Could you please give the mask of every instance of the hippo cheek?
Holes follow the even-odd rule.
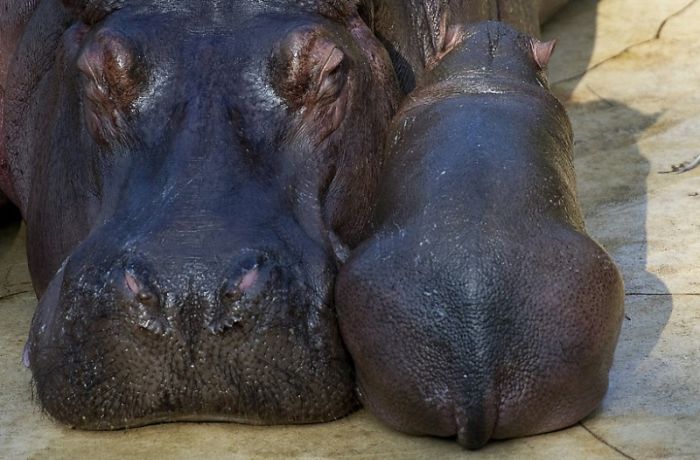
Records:
[[[64,277],[65,267],[68,261],[66,260],[49,284],[48,287],[42,296],[33,316],[29,336],[23,351],[23,362],[25,366],[31,369],[36,369],[41,366],[34,359],[37,355],[37,350],[46,347],[51,343],[52,339],[49,335],[49,331],[54,330],[57,318],[58,309]]]
[[[334,314],[329,305],[334,270],[324,266],[312,275],[315,279],[306,283],[300,267],[288,269],[270,259],[236,260],[235,269],[227,268],[217,284],[198,285],[196,281],[170,283],[157,275],[164,267],[109,261],[110,269],[99,263],[87,267],[79,254],[51,283],[36,312],[29,341],[30,363],[39,400],[46,411],[59,421],[83,429],[112,429],[175,421],[231,421],[256,424],[305,423],[335,420],[356,408],[351,367],[338,333]],[[192,278],[211,279],[211,275]]]

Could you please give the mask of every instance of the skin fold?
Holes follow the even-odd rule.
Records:
[[[501,23],[487,21],[458,32],[455,47],[426,75],[424,85],[408,96],[394,120],[388,137],[388,157],[371,226],[372,236],[356,249],[336,280],[336,305],[342,335],[354,361],[362,403],[379,418],[396,429],[412,434],[456,437],[461,445],[475,450],[491,439],[525,436],[560,429],[577,422],[596,409],[607,389],[608,375],[623,316],[623,286],[619,272],[605,251],[587,235],[575,191],[571,126],[562,105],[550,94],[544,73],[554,43],[542,43]]]

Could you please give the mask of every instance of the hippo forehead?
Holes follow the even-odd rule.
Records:
[[[185,4],[181,8],[174,5],[160,5],[144,7],[122,7],[92,27],[93,40],[102,35],[116,35],[125,41],[139,63],[145,78],[132,107],[148,119],[141,118],[141,139],[147,143],[150,136],[160,137],[159,132],[164,129],[163,112],[176,112],[178,106],[199,99],[198,105],[204,100],[236,113],[240,123],[245,123],[248,136],[269,138],[268,128],[259,132],[258,128],[283,126],[282,117],[285,117],[285,101],[280,98],[274,84],[274,69],[283,41],[296,30],[305,29],[323,30],[336,41],[343,42],[343,36],[338,24],[328,18],[297,8],[293,11],[283,11],[263,3],[247,8],[226,8],[207,2],[207,8],[189,5],[195,2],[180,2]]]
[[[518,56],[524,56],[532,54],[530,45],[532,38],[505,24],[497,21],[485,21],[469,25],[464,32],[464,41],[469,49],[474,50],[476,55],[491,59],[496,59],[499,55]]]
[[[193,14],[187,10],[162,8],[154,9],[126,8],[110,14],[95,30],[112,30],[125,36],[140,45],[147,59],[157,59],[159,63],[167,65],[169,60],[182,56],[202,60],[214,60],[220,65],[206,69],[209,74],[223,68],[242,67],[242,64],[263,64],[274,50],[275,45],[293,30],[303,26],[333,28],[334,24],[326,18],[296,10],[283,12],[268,8],[246,9],[242,11],[229,9],[210,15],[203,13]],[[185,64],[193,74],[197,71],[188,59]]]

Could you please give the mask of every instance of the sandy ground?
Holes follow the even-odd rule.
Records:
[[[364,410],[331,424],[299,427],[254,427],[231,424],[170,424],[118,432],[97,433],[73,431],[53,422],[33,403],[29,371],[21,366],[21,352],[36,301],[27,276],[23,232],[17,225],[0,230],[0,388],[0,458],[358,458],[636,458],[700,458],[700,270],[695,268],[700,255],[700,216],[693,211],[700,203],[700,168],[684,174],[659,174],[700,154],[700,0],[577,0],[550,23],[544,35],[561,39],[549,72],[555,92],[567,103],[575,129],[579,192],[591,234],[608,249],[625,274],[627,315],[611,376],[610,390],[599,411],[574,427],[546,435],[493,443],[476,453],[462,451],[453,441],[405,436],[387,429]]]

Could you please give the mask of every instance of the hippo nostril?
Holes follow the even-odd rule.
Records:
[[[165,332],[168,326],[167,321],[160,313],[158,309],[160,303],[159,296],[152,290],[147,288],[145,283],[141,280],[146,277],[138,277],[133,269],[125,269],[123,277],[122,286],[127,288],[123,291],[126,296],[126,300],[131,307],[135,324],[141,328],[156,334],[161,334]]]
[[[220,304],[214,318],[210,323],[208,327],[213,334],[220,334],[242,323],[246,311],[256,305],[258,297],[263,293],[269,277],[269,264],[265,264],[265,257],[259,256],[254,258],[249,257],[242,261],[237,262],[224,282],[220,294]]]
[[[242,277],[238,283],[238,289],[244,292],[249,291],[257,282],[260,276],[257,264],[252,268]]]
[[[258,262],[254,264],[247,264],[247,268],[241,268],[242,275],[237,275],[226,281],[221,295],[223,302],[228,304],[240,301],[245,296],[251,298],[255,297],[260,289],[261,279],[261,273]]]
[[[141,304],[148,305],[153,305],[158,302],[157,301],[156,296],[153,294],[149,292],[141,292],[137,294],[136,298]]]
[[[240,286],[240,282],[227,283],[221,293],[221,306],[223,307],[216,319],[210,323],[208,329],[214,334],[220,334],[242,321],[241,310],[242,310],[241,301],[244,297],[244,293]]]

